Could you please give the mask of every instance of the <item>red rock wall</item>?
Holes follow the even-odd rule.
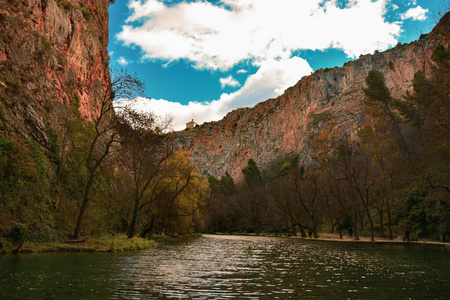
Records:
[[[79,110],[83,118],[90,120],[91,114],[95,113],[97,99],[95,91],[101,91],[109,81],[108,58],[108,0],[0,0],[0,97],[2,101],[2,109],[9,123],[3,129],[8,128],[9,134],[14,133],[27,136],[32,136],[44,144],[46,140],[43,124],[49,122],[57,129],[61,117],[67,117],[67,109],[79,98]],[[10,92],[14,87],[14,93]]]
[[[385,52],[362,56],[357,60],[346,63],[343,67],[317,71],[312,75],[304,77],[295,85],[286,90],[284,94],[275,99],[270,99],[251,108],[239,109],[231,112],[223,119],[217,122],[206,123],[194,129],[177,132],[178,146],[184,148],[193,162],[198,164],[203,171],[215,176],[222,176],[227,170],[236,181],[243,179],[241,171],[247,164],[248,159],[253,158],[262,168],[275,158],[287,154],[294,155],[301,154],[303,161],[308,160],[308,151],[307,144],[310,136],[318,132],[328,117],[334,118],[341,131],[350,136],[353,140],[356,139],[356,129],[364,123],[365,111],[363,89],[368,72],[373,69],[383,72],[386,78],[386,83],[394,97],[401,98],[406,92],[412,90],[412,80],[415,72],[422,70],[429,75],[431,71],[431,54],[437,45],[449,43],[449,25],[450,13],[448,13],[430,34],[413,43],[398,46]]]

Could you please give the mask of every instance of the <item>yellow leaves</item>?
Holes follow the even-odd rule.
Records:
[[[182,232],[191,232],[195,223],[199,221],[201,209],[204,205],[204,201],[210,192],[209,184],[206,178],[202,175],[197,167],[191,164],[184,151],[180,150],[171,155],[164,163],[157,175],[152,181],[150,186],[144,195],[142,205],[144,209],[142,217],[144,220],[157,219],[164,224],[175,230]]]

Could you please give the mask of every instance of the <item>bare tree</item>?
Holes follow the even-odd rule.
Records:
[[[99,175],[99,170],[106,157],[110,154],[113,144],[119,141],[116,128],[118,124],[115,116],[114,109],[113,100],[117,98],[140,96],[144,96],[145,85],[138,79],[136,75],[130,75],[123,71],[112,71],[112,82],[104,89],[97,89],[95,98],[99,104],[98,109],[93,112],[92,120],[93,132],[89,139],[84,161],[87,172],[82,193],[82,197],[79,206],[79,211],[73,235],[74,238],[79,238],[82,229],[82,225],[86,211],[91,200],[91,195],[95,181]],[[78,151],[75,146],[73,150]]]

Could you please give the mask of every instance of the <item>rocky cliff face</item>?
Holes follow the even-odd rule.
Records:
[[[109,81],[108,58],[107,48],[108,42],[108,1],[104,0],[0,0],[0,133],[7,130],[9,134],[27,138],[32,137],[44,146],[47,141],[46,128],[51,125],[57,131],[62,117],[66,117],[71,113],[70,107],[78,106],[82,117],[89,120],[96,109],[96,92],[101,91]]]
[[[385,52],[362,56],[357,60],[346,63],[343,67],[316,71],[312,75],[304,77],[294,86],[286,90],[284,94],[275,99],[270,99],[251,108],[239,109],[231,112],[223,119],[217,122],[206,123],[194,129],[177,132],[178,145],[185,149],[192,160],[198,164],[203,171],[215,176],[222,176],[227,170],[236,181],[243,179],[241,171],[247,164],[248,159],[253,158],[261,166],[267,165],[271,160],[286,154],[292,155],[303,154],[302,158],[307,159],[309,137],[320,131],[326,119],[333,118],[341,131],[355,139],[357,128],[364,123],[365,115],[364,97],[363,89],[368,72],[373,68],[384,73],[387,85],[392,92],[393,96],[399,98],[412,88],[412,80],[415,72],[421,70],[430,76],[432,61],[430,56],[438,44],[448,45],[450,38],[450,13],[447,13],[431,33],[412,43],[398,46]]]

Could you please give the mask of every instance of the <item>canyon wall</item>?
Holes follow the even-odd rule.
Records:
[[[31,137],[44,146],[47,142],[46,131],[50,125],[57,131],[63,119],[70,116],[73,107],[78,105],[81,116],[88,121],[96,110],[98,102],[97,93],[102,91],[109,82],[108,55],[107,49],[108,43],[109,1],[102,0],[0,0],[0,133],[7,132],[10,136]]]
[[[420,69],[430,77],[433,63],[431,59],[432,52],[439,44],[448,45],[450,29],[450,13],[447,13],[430,34],[424,35],[417,41],[407,44],[397,46],[384,52],[360,56],[357,60],[345,63],[343,67],[336,67],[332,69],[321,69],[309,76],[305,76],[295,85],[287,89],[282,96],[257,104],[255,107],[238,109],[227,114],[222,120],[203,124],[193,129],[176,132],[177,145],[187,151],[188,155],[204,172],[214,176],[222,176],[227,170],[235,180],[240,181],[243,177],[241,171],[247,164],[248,159],[253,158],[262,168],[279,156],[300,154],[302,160],[307,160],[309,138],[319,132],[324,123],[330,118],[334,119],[339,130],[355,141],[357,128],[363,124],[365,119],[365,110],[363,89],[368,72],[373,69],[382,72],[386,79],[386,84],[392,93],[393,97],[400,98],[408,91],[412,91],[412,81],[414,74]]]

